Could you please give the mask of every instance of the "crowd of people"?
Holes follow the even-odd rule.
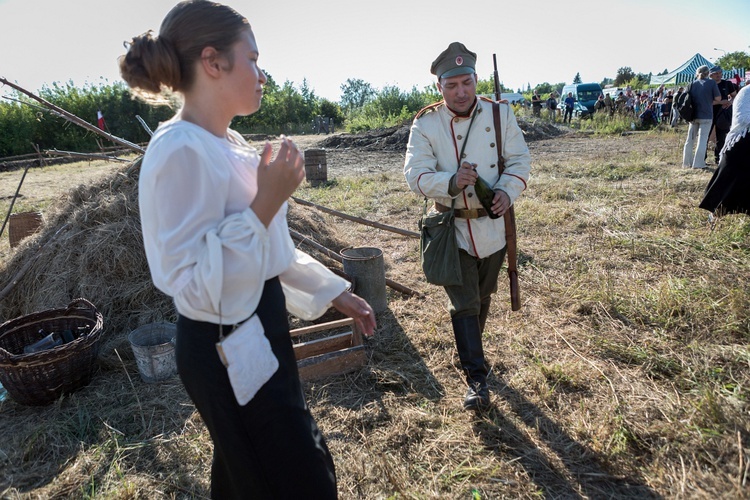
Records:
[[[637,119],[642,129],[665,124],[673,128],[684,122],[674,105],[679,99],[680,95],[686,91],[686,85],[681,84],[669,89],[662,85],[655,89],[637,91],[629,86],[613,93],[606,89],[599,96],[594,106],[594,113],[610,116],[625,116]],[[702,67],[709,79],[715,81],[721,94],[721,106],[717,105],[714,109],[711,130],[716,130],[717,147],[714,156],[718,163],[718,151],[720,151],[731,120],[731,111],[728,107],[729,99],[735,96],[741,86],[733,81],[722,78],[723,71],[718,65],[711,68]],[[550,92],[546,99],[542,98],[537,90],[533,90],[530,105],[533,117],[542,117],[542,110],[546,110],[546,116],[551,121],[557,121],[557,113],[562,112],[562,123],[570,123],[575,100],[570,93],[562,98],[562,102],[558,102],[559,94],[555,91]]]

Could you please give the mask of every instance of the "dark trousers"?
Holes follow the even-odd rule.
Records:
[[[506,247],[495,253],[482,259],[472,256],[463,250],[459,250],[460,263],[463,279],[462,285],[444,287],[451,303],[450,313],[452,317],[479,316],[481,308],[481,304],[487,302],[497,290],[498,284],[498,276],[504,260]]]
[[[337,497],[334,463],[324,439],[306,405],[290,337],[284,296],[278,277],[266,282],[257,313],[279,364],[278,370],[246,406],[240,406],[235,399],[226,370],[219,358],[215,346],[219,338],[219,325],[196,321],[180,316],[177,322],[176,360],[180,377],[211,435],[214,451],[211,475],[211,497],[219,499],[332,499]],[[224,326],[224,334],[228,334],[232,327]]]
[[[565,108],[563,122],[565,122],[570,123],[572,118],[573,109],[571,108]]]
[[[715,160],[718,166],[720,157],[720,153],[724,146],[729,130],[721,129],[714,127],[715,133],[715,137],[716,141],[714,153]]]

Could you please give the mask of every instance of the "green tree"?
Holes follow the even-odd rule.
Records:
[[[617,74],[614,81],[614,86],[621,87],[626,82],[631,80],[636,77],[635,73],[633,71],[630,67],[622,67],[618,69]]]
[[[344,115],[340,105],[324,98],[321,98],[318,102],[318,114],[324,117],[329,117],[333,119],[335,124],[339,125],[343,124],[344,120]]]
[[[583,83],[582,82],[579,71],[575,76],[572,83],[575,84]]]
[[[361,108],[373,99],[377,93],[371,84],[361,79],[347,79],[346,83],[342,84],[340,88],[342,92],[340,103],[345,110],[349,110]]]
[[[724,55],[716,61],[716,64],[720,66],[725,70],[737,69],[741,68],[750,69],[750,56],[747,52],[732,52]]]

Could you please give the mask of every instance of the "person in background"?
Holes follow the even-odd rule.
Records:
[[[596,104],[595,102],[594,109],[595,113],[600,113],[604,112],[607,108],[605,101],[604,95],[600,94],[597,99]]]
[[[663,123],[669,123],[671,118],[673,103],[673,95],[672,90],[668,90],[664,96],[661,106],[660,121]]]
[[[450,301],[450,316],[460,362],[468,387],[462,404],[466,410],[481,410],[491,405],[487,377],[489,372],[484,353],[482,336],[490,308],[491,297],[497,290],[499,273],[506,253],[504,217],[490,218],[478,199],[474,186],[480,175],[495,191],[491,209],[497,216],[502,216],[526,188],[530,170],[531,158],[521,130],[508,104],[499,103],[501,151],[505,166],[501,176],[492,101],[476,97],[477,75],[475,71],[476,55],[459,42],[453,42],[431,64],[431,73],[437,77],[437,87],[445,100],[422,109],[416,116],[411,127],[404,167],[404,175],[411,190],[418,195],[435,200],[434,211],[447,212],[455,200],[455,224],[461,270],[463,284],[443,287]]]
[[[640,122],[642,128],[649,128],[653,127],[658,126],[658,120],[656,110],[656,105],[652,102],[647,105],[644,110],[639,116]]]
[[[715,216],[719,216],[730,213],[741,213],[750,214],[750,90],[745,86],[737,94],[732,107],[732,127],[728,133],[723,148],[720,152],[720,158],[719,165],[708,184],[699,207],[707,210]]]
[[[333,458],[305,402],[289,333],[287,310],[307,320],[321,315],[331,306],[351,317],[368,337],[375,329],[375,313],[366,301],[347,291],[349,283],[294,247],[287,224],[287,200],[304,177],[304,158],[293,142],[283,137],[276,157],[269,142],[260,154],[228,126],[235,116],[251,115],[259,109],[267,77],[258,64],[259,50],[249,21],[230,7],[205,0],[179,2],[165,17],[155,38],[150,31],[133,38],[120,62],[121,75],[134,92],[157,99],[164,88],[180,94],[184,102],[173,118],[161,124],[151,139],[140,170],[139,205],[146,256],[155,287],[173,298],[177,313],[176,358],[179,376],[214,441],[210,491],[213,498],[337,498],[337,488]]]
[[[551,122],[556,122],[556,115],[557,105],[556,94],[553,90],[550,94],[546,102],[549,114],[549,118]]]
[[[706,169],[705,161],[707,144],[713,117],[713,105],[720,103],[721,95],[715,81],[708,78],[709,68],[705,64],[696,70],[696,79],[690,84],[689,91],[695,112],[693,121],[689,123],[688,132],[684,146],[682,163],[683,167],[691,167],[697,169]]]
[[[621,90],[615,100],[615,108],[618,114],[623,115],[626,113],[628,99]]]
[[[574,107],[575,103],[575,99],[573,97],[572,92],[569,92],[564,100],[564,104],[565,108],[564,112],[563,123],[568,122],[566,123],[570,124],[572,117]]]
[[[670,125],[674,129],[681,120],[682,120],[676,107],[673,104]],[[680,96],[685,90],[683,86],[680,86],[677,90],[673,97],[673,102],[679,102]]]
[[[541,117],[542,102],[537,90],[535,89],[532,96],[531,101],[532,109],[532,113],[534,117]]]
[[[731,127],[732,105],[732,100],[737,94],[737,89],[732,81],[726,80],[722,78],[723,72],[720,66],[713,66],[709,71],[709,77],[716,82],[718,88],[721,95],[720,103],[713,106],[713,119],[711,131],[715,131],[715,141],[714,156],[715,162],[718,166],[720,153],[723,147],[726,136]]]
[[[606,107],[608,114],[610,117],[614,115],[615,111],[615,103],[612,99],[610,94],[608,92],[604,97],[604,103]]]

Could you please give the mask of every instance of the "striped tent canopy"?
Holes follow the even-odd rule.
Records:
[[[703,65],[710,67],[715,65],[700,54],[694,54],[696,55],[676,69],[665,75],[655,76],[653,74],[650,80],[650,84],[655,85],[674,85],[691,82],[695,79],[696,69]],[[724,69],[722,79],[733,79],[736,74],[743,80],[745,79],[745,69],[733,69],[728,70]]]

